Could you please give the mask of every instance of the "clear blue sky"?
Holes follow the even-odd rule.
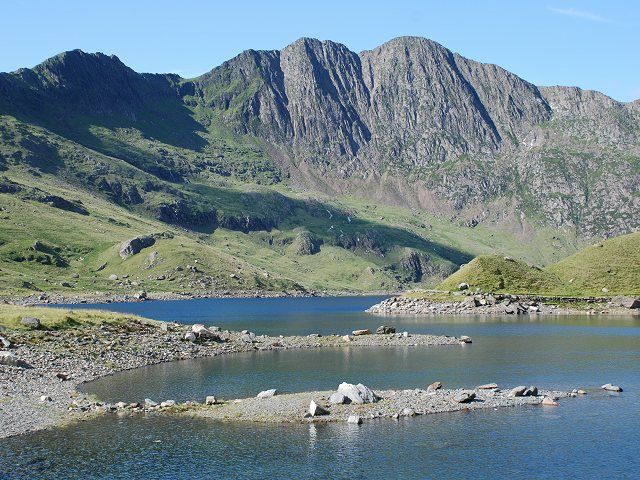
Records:
[[[498,64],[538,85],[572,85],[599,90],[619,100],[626,101],[640,98],[640,1],[630,0],[607,1],[525,0],[499,1],[459,1],[455,2],[398,0],[383,1],[257,1],[137,0],[3,0],[0,9],[0,71],[11,71],[23,66],[32,66],[59,52],[76,48],[114,54],[135,70],[145,72],[175,72],[187,78],[201,74],[246,49],[279,49],[302,36],[339,41],[355,51],[370,49],[396,36],[415,35],[428,37],[469,58]]]

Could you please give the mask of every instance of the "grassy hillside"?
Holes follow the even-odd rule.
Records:
[[[585,248],[563,260],[549,266],[547,270],[562,280],[569,291],[580,292],[593,295],[634,293],[640,295],[640,231],[624,235],[618,236]]]
[[[608,296],[617,294],[636,295],[640,294],[640,231],[610,239],[585,248],[566,258],[543,269],[520,261],[498,256],[480,256],[463,266],[439,285],[437,289],[452,291],[457,290],[460,283],[468,283],[472,291],[479,288],[485,291],[517,293],[534,293],[550,295],[585,296]]]
[[[555,292],[562,288],[562,282],[554,275],[544,270],[529,265],[524,262],[505,257],[487,255],[477,257],[454,273],[438,286],[438,289],[451,291],[457,290],[460,283],[468,283],[471,291],[479,288],[484,291],[492,292],[529,293],[533,292],[548,293]]]

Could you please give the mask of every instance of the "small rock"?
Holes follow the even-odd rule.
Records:
[[[14,354],[8,351],[0,351],[0,365],[12,366],[22,368],[32,368],[29,364],[15,356]]]
[[[337,392],[332,394],[329,398],[329,403],[332,404],[343,404],[350,403],[350,399],[342,394]]]
[[[205,398],[205,404],[208,405],[213,405],[216,403],[216,399],[215,396],[211,395]]]
[[[328,415],[330,412],[324,408],[318,405],[315,401],[311,400],[310,402],[309,409],[309,414],[313,417],[315,416]]]
[[[26,326],[32,329],[36,329],[40,328],[41,324],[40,320],[38,318],[32,317],[22,317],[20,321],[21,325]]]
[[[161,322],[159,326],[160,330],[164,332],[167,332],[168,330],[168,323],[166,322]]]
[[[145,408],[153,408],[158,406],[158,404],[152,400],[148,398],[147,397],[144,401]]]
[[[268,389],[270,390],[261,391],[257,396],[257,398],[261,399],[273,397],[273,396],[277,395],[277,390],[275,389]]]
[[[358,329],[360,330],[356,330],[352,331],[352,335],[354,336],[369,335],[371,334],[371,331],[368,329]]]
[[[510,397],[518,397],[523,396],[525,391],[527,390],[527,386],[517,386],[510,391],[508,395]]]
[[[582,389],[578,389],[576,393],[580,395],[586,395],[587,393],[586,391]]]
[[[416,412],[411,408],[404,408],[402,412],[402,415],[405,416],[415,416],[416,414]]]
[[[453,401],[457,403],[468,403],[475,399],[476,395],[474,392],[466,392],[464,391],[457,394],[453,397]]]
[[[122,401],[115,403],[115,407],[119,410],[122,410],[128,407],[128,404]]]
[[[350,415],[347,420],[347,423],[359,425],[362,424],[362,420],[360,416],[356,415]]]
[[[382,325],[384,326],[379,326],[376,330],[376,334],[392,334],[396,333],[396,329],[393,327]]]
[[[0,344],[3,348],[8,349],[11,347],[11,342],[3,337],[0,337]]]
[[[409,338],[410,335],[409,334],[407,331],[403,331],[405,332],[401,332],[403,333],[401,334],[403,338]]]
[[[118,279],[118,275],[114,274],[112,274],[107,278],[112,281],[117,281]]]
[[[70,379],[71,377],[69,374],[61,372],[56,373],[56,375],[57,378],[63,381],[66,381]]]
[[[467,336],[461,336],[459,339],[460,343],[465,344],[471,344],[472,342],[471,338]]]
[[[350,342],[353,341],[353,338],[349,335],[346,335],[342,336],[342,338],[344,341]]]
[[[165,408],[175,406],[176,403],[175,400],[167,400],[162,402],[161,401],[160,407]]]
[[[481,385],[477,387],[478,389],[483,390],[488,390],[497,389],[498,387],[499,386],[495,383],[490,383],[482,385]]]
[[[608,383],[606,384],[601,386],[602,389],[609,391],[617,392],[621,392],[624,390],[620,387],[615,385],[610,384],[612,383]]]
[[[39,397],[39,401],[43,403],[46,402],[52,401],[51,397],[47,395],[43,395]]]
[[[554,400],[553,398],[547,396],[543,398],[542,405],[547,406],[559,406],[559,403]]]
[[[184,340],[187,341],[192,342],[192,343],[196,342],[197,337],[196,337],[195,333],[191,332],[187,332],[184,337]]]
[[[107,263],[103,263],[97,267],[96,272],[102,271],[105,267],[106,269]]]
[[[530,386],[530,387],[526,389],[523,393],[523,396],[537,396],[538,394],[538,388],[535,386]]]
[[[435,391],[442,388],[442,384],[440,381],[436,381],[429,385],[426,390],[428,394],[435,393]]]
[[[465,282],[463,282],[458,285],[458,289],[459,291],[463,291],[469,289],[469,284]]]

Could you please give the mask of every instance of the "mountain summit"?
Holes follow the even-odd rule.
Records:
[[[198,78],[186,80],[175,75],[139,74],[124,65],[117,57],[73,51],[60,54],[33,68],[0,75],[0,114],[42,128],[164,180],[181,183],[217,174],[246,182],[281,183],[330,194],[350,194],[389,204],[400,204],[473,225],[487,223],[512,228],[538,224],[572,230],[585,237],[626,233],[639,227],[640,108],[637,103],[619,103],[602,94],[573,87],[538,87],[497,66],[476,62],[453,53],[438,43],[420,37],[398,37],[370,51],[355,53],[339,43],[302,38],[278,51],[248,50]],[[4,130],[5,164],[11,162],[11,130]],[[243,144],[245,150],[229,152],[230,145]],[[58,152],[63,164],[68,164],[64,152]],[[26,156],[41,155],[35,147]],[[142,204],[152,199],[141,193]],[[93,175],[96,187],[102,175]]]

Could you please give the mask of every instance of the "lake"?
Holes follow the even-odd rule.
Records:
[[[375,389],[424,387],[437,379],[448,387],[468,387],[493,381],[505,386],[522,384],[561,389],[587,388],[588,396],[563,400],[558,408],[531,407],[421,416],[399,420],[380,419],[360,425],[273,425],[232,423],[153,416],[120,417],[110,416],[48,431],[0,440],[0,478],[295,478],[447,478],[459,475],[520,478],[636,478],[640,469],[640,397],[640,321],[627,317],[582,316],[560,317],[379,317],[361,313],[380,297],[349,297],[343,298],[211,299],[69,306],[64,308],[106,308],[164,320],[212,325],[269,334],[347,333],[356,328],[374,328],[384,323],[409,332],[472,336],[472,345],[425,348],[407,347],[333,349],[244,353],[158,365],[106,377],[83,387],[107,401],[152,399],[201,400],[210,393],[226,399],[250,396],[269,387],[285,391],[333,389],[342,381],[362,382]],[[597,388],[608,381],[622,386],[625,391],[616,395]]]

